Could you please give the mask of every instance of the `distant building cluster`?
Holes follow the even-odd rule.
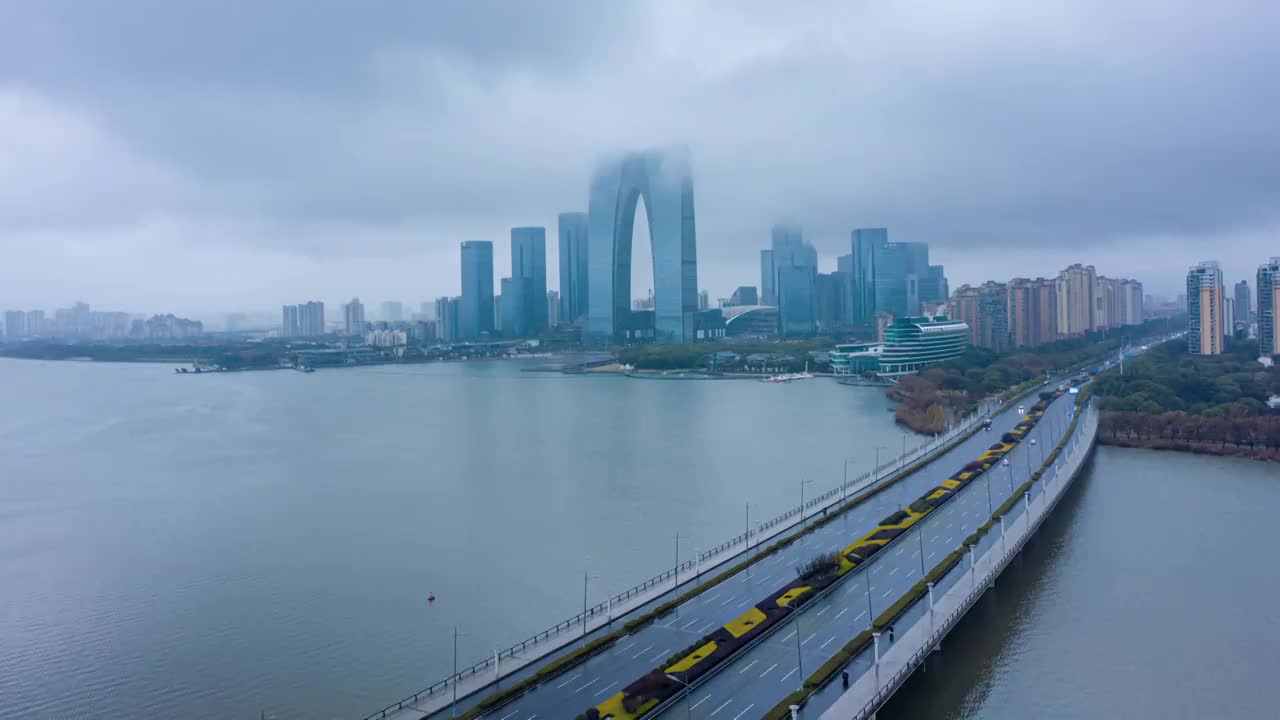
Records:
[[[93,311],[87,303],[77,302],[72,307],[56,309],[51,317],[42,310],[9,310],[4,313],[4,338],[8,341],[19,341],[29,339],[90,340],[169,340],[201,336],[204,331],[202,322],[177,317],[171,314],[150,317],[115,311]]]
[[[1258,338],[1260,356],[1265,357],[1280,354],[1280,340],[1276,320],[1280,315],[1280,257],[1272,257],[1258,267],[1256,275],[1256,302],[1252,301],[1247,280],[1238,281],[1228,295],[1220,265],[1215,261],[1202,261],[1188,270],[1185,303],[1188,320],[1187,349],[1193,354],[1218,354],[1223,352],[1226,336],[1254,334]]]
[[[971,344],[999,351],[1020,347],[1029,347],[1099,331],[1141,324],[1145,318],[1143,286],[1137,280],[1108,278],[1098,274],[1092,265],[1074,264],[1061,271],[1056,278],[1016,278],[1006,282],[989,281],[977,286],[963,285],[952,294],[950,305],[951,316],[968,324]]]

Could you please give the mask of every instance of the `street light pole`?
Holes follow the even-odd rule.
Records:
[[[805,485],[813,482],[813,479],[808,480],[800,479],[800,522],[802,526],[805,519]]]
[[[673,587],[678,587],[679,549],[679,543],[681,539],[687,539],[687,536],[683,536],[677,531],[675,538],[675,563],[673,569]]]
[[[869,579],[869,569],[864,568],[863,573],[866,583],[866,594],[868,605],[869,627],[872,627],[874,622],[874,613],[872,604],[870,580]]]
[[[990,474],[985,474],[987,475],[986,480],[988,498],[989,510],[990,515],[993,511],[993,504],[990,478]]]
[[[691,688],[690,684],[686,681],[669,673],[665,673],[666,677],[681,683],[684,687],[685,702],[687,711],[687,718],[691,718],[691,707],[689,703],[690,700]]]
[[[800,635],[802,635],[799,616],[797,615],[795,619],[796,641],[798,672],[798,677],[799,689],[803,690],[805,678],[803,671],[801,645]]]

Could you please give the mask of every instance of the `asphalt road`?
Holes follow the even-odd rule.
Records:
[[[796,565],[820,553],[840,549],[873,527],[878,521],[947,478],[1015,425],[1020,416],[1012,409],[993,418],[992,432],[979,432],[917,472],[833,522],[676,609],[671,615],[619,640],[615,646],[488,715],[499,720],[535,720],[539,718],[571,718],[613,694],[712,629],[729,621],[770,592],[794,577]],[[761,714],[792,689],[801,673],[796,671],[794,639],[784,628],[694,693],[694,715],[721,717],[734,706],[723,704],[732,697],[738,708],[729,716],[756,711]],[[833,596],[808,604],[801,618],[804,664],[814,668],[868,622],[867,600],[861,572],[855,572]],[[939,529],[931,536],[926,535],[925,564],[949,551],[987,516],[985,483],[980,480],[928,517],[924,527]],[[871,608],[879,613],[919,577],[919,550],[903,549],[909,541],[884,554],[896,561],[871,574]],[[1021,454],[1029,443],[1023,442],[1013,456],[1014,483],[1027,475]],[[459,713],[484,694],[458,702]],[[1033,437],[1049,424],[1047,419],[1033,433]],[[718,703],[706,698],[723,697]],[[779,650],[790,646],[789,655]],[[448,709],[436,715],[448,716]]]
[[[897,540],[892,549],[875,555],[872,562],[843,579],[834,591],[805,605],[801,613],[765,640],[728,664],[718,673],[694,689],[689,698],[671,705],[658,716],[673,719],[688,717],[745,720],[762,716],[787,694],[799,688],[805,678],[838,652],[846,641],[870,626],[871,620],[899,598],[927,572],[991,516],[991,509],[1000,505],[1043,461],[1043,457],[1057,442],[1068,423],[1075,396],[1066,395],[1054,402],[1034,430],[1008,457],[1010,463],[993,468]],[[1016,423],[1016,413],[998,418],[991,433],[981,433],[972,439],[984,448]],[[982,451],[976,448],[960,462],[944,461],[937,465],[937,475],[948,476],[964,463],[976,458]],[[871,666],[873,651],[862,653],[849,671],[852,679]],[[790,563],[787,559],[763,562],[759,572],[772,573]],[[834,550],[847,543],[843,535],[821,550]],[[950,573],[947,587],[962,574]],[[987,535],[986,544],[998,538],[998,532]],[[888,637],[882,634],[882,647],[887,647]],[[903,628],[911,625],[904,617]],[[838,694],[839,682],[832,684]]]

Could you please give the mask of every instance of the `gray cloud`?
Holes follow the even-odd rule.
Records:
[[[1263,3],[1170,6],[1166,3],[827,3],[703,2],[178,3],[136,0],[127,4],[11,3],[0,14],[0,239],[0,305],[51,305],[82,296],[100,305],[189,311],[261,307],[306,297],[427,298],[457,290],[457,244],[464,239],[493,239],[503,265],[509,226],[553,223],[557,212],[585,207],[587,181],[596,158],[616,150],[681,142],[694,151],[701,281],[716,297],[757,278],[756,256],[775,217],[797,218],[831,267],[854,226],[887,225],[896,238],[929,241],[955,283],[1051,272],[1070,261],[1093,261],[1107,274],[1136,276],[1157,291],[1175,293],[1185,264],[1217,256],[1235,280],[1280,246],[1276,239],[1280,162],[1276,102],[1269,88],[1280,57],[1274,43],[1280,12]],[[217,272],[191,274],[202,262]]]

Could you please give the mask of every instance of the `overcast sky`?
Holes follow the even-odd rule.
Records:
[[[1221,260],[1229,282],[1249,276],[1267,255],[1280,255],[1280,6],[1270,3],[1071,0],[1064,2],[733,2],[667,1],[252,2],[0,0],[0,307],[55,307],[80,298],[104,309],[199,313],[267,309],[308,299],[423,300],[459,291],[459,242],[494,240],[497,275],[508,275],[510,226],[547,225],[549,288],[556,288],[555,215],[585,207],[592,165],[608,152],[679,143],[693,151],[700,284],[715,298],[759,280],[758,253],[776,219],[799,221],[830,272],[856,226],[888,226],[891,239],[928,242],[953,284],[1052,274],[1070,262],[1093,263],[1103,275],[1136,277],[1155,293],[1176,294],[1187,265],[1208,257]]]

